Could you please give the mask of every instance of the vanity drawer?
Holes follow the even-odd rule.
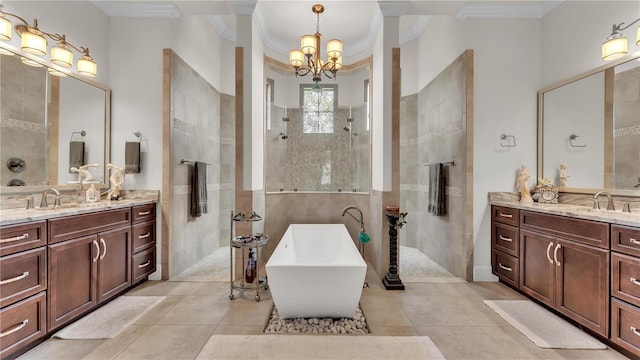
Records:
[[[609,248],[609,224],[601,222],[555,215],[541,213],[524,210],[520,212],[520,228],[561,237],[581,243],[607,249]]]
[[[0,310],[0,336],[2,340],[0,343],[0,357],[4,358],[15,352],[24,346],[46,335],[46,324],[45,320],[46,302],[46,292],[41,292],[20,302]]]
[[[515,257],[519,257],[519,228],[514,226],[504,224],[497,222],[492,222],[492,244],[494,248]]]
[[[140,223],[148,221],[155,220],[156,218],[156,203],[151,203],[153,204],[148,204],[136,206],[132,208],[133,215],[132,216],[132,223]]]
[[[519,216],[519,209],[512,208],[499,206],[492,206],[492,221],[495,221],[515,226],[518,226]]]
[[[612,252],[611,257],[612,270],[611,271],[611,295],[640,307],[640,259],[625,255]]]
[[[492,273],[500,278],[500,279],[514,287],[518,288],[519,274],[519,262],[518,258],[512,256],[495,250],[491,252]]]
[[[93,213],[77,215],[49,220],[49,244],[55,243],[101,232],[124,226],[131,225],[131,208],[110,210]]]
[[[133,235],[132,246],[132,254],[138,253],[140,251],[150,247],[155,246],[155,239],[156,225],[155,221],[139,224],[133,225],[133,229],[132,233]]]
[[[621,252],[626,254],[640,257],[640,228],[635,228],[612,224],[611,227],[611,249],[615,251]]]
[[[132,283],[135,284],[146,279],[149,275],[156,271],[156,251],[155,247],[150,249],[144,250],[132,256],[132,268],[133,270]]]
[[[42,291],[47,289],[46,277],[46,247],[35,249],[0,258],[0,308]]]
[[[0,227],[0,256],[3,256],[38,247],[47,245],[45,221],[40,221],[38,222]]]
[[[629,304],[618,299],[612,298],[611,305],[611,340],[616,344],[635,354],[640,354],[640,308]]]

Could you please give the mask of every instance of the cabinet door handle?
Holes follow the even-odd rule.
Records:
[[[640,281],[639,281],[635,278],[632,277],[628,280],[634,284],[640,286]]]
[[[103,246],[103,251],[102,255],[99,256],[100,260],[103,260],[107,252],[107,248],[105,240],[102,238],[101,237],[100,242]]]
[[[0,240],[0,243],[5,243],[17,241],[23,240],[28,238],[29,236],[29,234],[27,233],[23,233],[25,234],[9,238],[3,239]]]
[[[505,214],[501,212],[499,212],[499,216],[502,217],[507,218],[511,218],[514,216],[511,214]]]
[[[148,215],[152,212],[149,210],[145,211],[140,211],[138,214],[139,216]]]
[[[27,271],[25,272],[22,273],[22,274],[12,278],[0,281],[0,285],[3,285],[11,283],[17,281],[21,280],[29,276],[29,272]]]
[[[139,235],[138,237],[139,239],[148,238],[151,234],[151,232],[149,232],[143,235]]]
[[[559,245],[558,243],[554,250],[554,259],[556,263],[557,266],[559,266],[561,265],[559,261],[558,260],[557,255],[558,251],[561,247],[560,243]]]
[[[143,268],[149,266],[151,263],[151,261],[149,260],[143,264],[138,265],[137,267],[139,268]]]
[[[635,335],[640,336],[640,331],[639,333],[638,329],[633,326],[630,326],[630,329]]]
[[[498,235],[500,240],[502,240],[507,242],[511,242],[514,240],[511,238],[505,237],[501,235]]]
[[[553,264],[553,261],[550,256],[550,250],[553,245],[553,242],[550,242],[547,248],[546,254],[547,256],[547,260],[548,258],[549,263]]]
[[[635,238],[630,238],[630,242],[633,244],[640,244],[640,240],[636,240]]]
[[[93,244],[96,248],[96,253],[95,258],[92,259],[93,262],[97,262],[98,259],[100,254],[100,247],[97,241],[98,240],[93,240]]]
[[[509,267],[502,265],[504,264],[498,263],[499,267],[504,270],[511,272],[514,270],[510,267]]]
[[[15,326],[11,329],[5,332],[4,333],[0,332],[0,338],[9,335],[18,331],[25,327],[28,323],[29,321],[30,320],[26,319],[19,324]]]

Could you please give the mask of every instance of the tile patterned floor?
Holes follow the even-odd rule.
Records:
[[[361,303],[373,335],[412,336],[429,336],[447,359],[505,359],[627,359],[614,350],[564,350],[539,348],[481,302],[486,299],[522,299],[521,295],[498,283],[406,283],[406,291],[386,291],[375,273],[369,272],[367,278],[370,288],[364,288]],[[268,291],[263,293],[261,302],[254,301],[254,292],[239,293],[235,301],[228,300],[228,282],[169,282],[149,281],[129,292],[136,295],[165,295],[166,299],[115,338],[107,340],[68,340],[50,339],[22,356],[19,360],[44,359],[73,360],[77,359],[116,360],[151,359],[196,359],[211,334],[260,334],[267,321],[273,303]]]

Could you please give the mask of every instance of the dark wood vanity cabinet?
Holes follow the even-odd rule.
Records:
[[[153,204],[137,206],[132,208],[133,220],[132,230],[133,236],[131,254],[131,261],[132,283],[136,284],[147,279],[149,275],[156,271],[156,205]]]
[[[611,225],[611,265],[611,340],[616,344],[635,354],[640,356],[640,228],[617,225]]]
[[[4,359],[21,348],[44,337],[46,333],[46,297],[47,291],[46,246],[47,242],[45,220],[23,224],[0,227],[0,358]]]
[[[131,225],[122,226],[121,219],[130,217],[131,209],[127,208],[91,214],[82,215],[83,221],[78,223],[77,216],[49,220],[49,226],[52,237],[59,241],[49,245],[49,280],[50,286],[48,306],[49,330],[56,329],[92,309],[97,305],[129,288],[131,284],[131,272],[130,267]],[[62,241],[58,239],[65,239],[78,233],[83,234],[95,228],[96,221],[103,231]],[[116,219],[111,225],[103,220],[106,219]],[[67,222],[75,223],[75,226],[68,226]]]
[[[519,213],[518,209],[496,206],[492,206],[492,229],[491,234],[492,242],[491,255],[492,273],[497,276],[503,281],[514,287],[518,287],[519,281],[519,246],[519,230],[518,225]]]
[[[609,286],[609,244],[608,223],[598,222],[521,210],[520,215],[520,290],[586,327],[604,336],[608,336]]]
[[[47,220],[0,227],[0,359],[16,357],[35,343],[96,308],[101,304],[125,292],[135,284],[146,280],[156,269],[156,203],[145,204],[75,215],[54,217]]]

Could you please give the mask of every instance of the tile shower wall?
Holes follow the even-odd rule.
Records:
[[[402,229],[401,244],[418,249],[456,276],[468,279],[471,269],[472,244],[467,243],[465,232],[465,178],[466,158],[465,77],[466,60],[461,56],[449,66],[417,94],[406,96],[401,99],[400,144],[400,208],[408,212],[407,223]],[[446,180],[446,199],[447,215],[437,217],[428,213],[429,163],[455,161],[455,166],[443,166]]]
[[[272,106],[271,129],[266,131],[265,145],[266,149],[266,192],[293,191],[331,191],[368,192],[370,175],[369,154],[369,133],[366,126],[366,105],[361,105],[350,108],[341,108],[337,110],[334,122],[334,132],[330,134],[314,134],[302,133],[302,118],[303,114],[301,109],[287,109],[288,122],[283,121],[284,109],[278,106]],[[352,123],[347,122],[350,110],[354,119]]]
[[[205,80],[176,54],[172,52],[171,57],[171,177],[171,204],[169,252],[169,278],[176,276],[211,253],[221,245],[228,243],[229,215],[234,202],[235,122],[234,97],[222,94]],[[208,212],[199,217],[191,217],[190,212],[191,180],[194,167],[190,164],[180,164],[181,159],[207,162],[207,178]]]
[[[24,66],[17,56],[0,55],[0,124],[2,128],[0,142],[0,185],[5,186],[13,179],[23,180],[26,185],[41,185],[47,178],[47,169],[45,160],[48,156],[48,129],[45,124],[46,116],[46,101],[47,97],[46,70],[42,68]],[[6,165],[8,160],[13,157],[21,158],[27,162],[24,172],[16,173],[11,172]]]
[[[614,139],[615,147],[614,151],[615,161],[614,169],[615,173],[615,189],[634,189],[635,184],[640,184],[640,67],[636,67],[615,75],[614,86]]]

